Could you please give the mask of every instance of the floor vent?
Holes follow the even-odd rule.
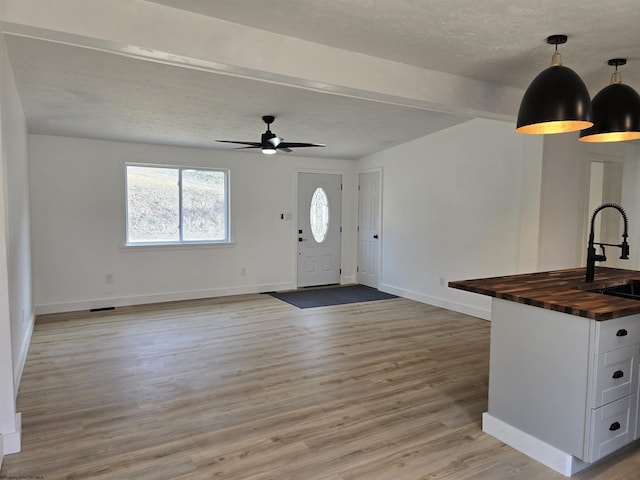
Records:
[[[90,309],[90,312],[97,312],[113,310],[116,308],[114,307],[105,307],[101,308],[96,308]]]

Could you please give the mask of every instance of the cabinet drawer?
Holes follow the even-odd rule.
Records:
[[[640,316],[634,315],[635,316],[624,317],[608,321],[596,322],[595,341],[595,350],[593,353],[597,354],[640,343]]]
[[[593,462],[624,446],[632,441],[635,434],[636,425],[637,395],[634,394],[593,410],[591,414],[591,438],[589,452],[586,462]]]
[[[636,393],[638,380],[638,375],[636,371],[638,359],[638,345],[635,345],[599,354],[595,358],[595,364],[593,396],[591,400],[591,408],[597,408],[622,398],[633,393]]]

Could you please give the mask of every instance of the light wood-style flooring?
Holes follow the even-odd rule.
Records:
[[[35,329],[17,403],[23,419],[23,452],[5,457],[0,478],[193,480],[197,479],[280,480],[555,479],[565,478],[482,432],[480,415],[487,409],[489,322],[401,298],[374,302],[300,310],[267,295],[256,294],[122,309],[101,313],[79,313],[41,317]],[[614,460],[577,475],[577,479],[640,479],[640,449],[634,448]]]

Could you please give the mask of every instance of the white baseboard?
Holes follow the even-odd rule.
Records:
[[[569,477],[590,466],[591,465],[544,442],[498,419],[485,412],[483,415],[482,427],[484,432],[489,434],[506,444],[567,477]]]
[[[21,413],[16,413],[15,419],[16,431],[0,435],[0,456],[18,453],[21,451]]]
[[[156,294],[107,298],[36,305],[34,315],[40,315],[88,310],[102,308],[131,306],[176,301],[197,299],[275,291],[293,290],[297,288],[294,283],[277,283],[212,289],[208,290],[177,292],[171,292]],[[396,287],[386,284],[379,284],[379,290],[388,293],[483,319],[490,320],[491,310],[477,307]],[[356,277],[341,277],[341,284],[349,284],[356,283]]]
[[[490,320],[491,316],[491,310],[451,301],[446,299],[440,298],[409,290],[399,288],[386,284],[380,284],[379,290],[423,303],[447,309],[486,320]]]
[[[29,316],[29,324],[19,351],[17,362],[14,366],[14,390],[17,397],[22,375],[26,361],[35,323],[35,316],[32,312]]]
[[[216,297],[257,293],[271,291],[291,290],[297,287],[291,283],[279,283],[275,284],[265,284],[194,291],[177,292],[109,298],[36,305],[35,314],[40,315],[97,309],[102,308],[130,306],[185,300],[190,300]]]

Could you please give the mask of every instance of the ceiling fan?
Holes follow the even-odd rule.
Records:
[[[260,148],[264,154],[275,154],[279,150],[286,152],[292,152],[291,148],[314,147],[323,147],[326,145],[313,143],[287,142],[283,142],[284,139],[277,136],[270,130],[270,125],[275,121],[275,116],[270,115],[262,116],[262,120],[267,124],[267,131],[261,135],[261,142],[232,141],[226,140],[216,140],[217,142],[247,145],[243,147],[239,147],[239,149],[247,149]]]

